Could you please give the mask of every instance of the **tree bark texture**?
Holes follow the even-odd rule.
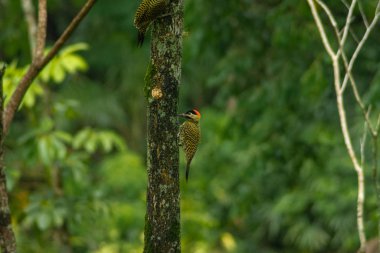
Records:
[[[3,126],[3,111],[4,107],[3,94],[3,85],[2,80],[5,73],[5,65],[0,71],[0,133],[0,248],[2,253],[11,253],[16,252],[16,243],[14,233],[12,229],[11,222],[11,215],[8,200],[8,195],[6,187],[6,179],[4,162],[3,155],[4,150],[3,149],[4,145],[3,144],[4,139]]]
[[[147,207],[145,226],[145,236],[144,253],[176,253],[181,251],[180,242],[180,202],[179,167],[179,155],[177,134],[178,130],[177,110],[179,87],[181,75],[182,41],[183,19],[183,0],[171,0],[166,15],[155,21],[153,25],[151,48],[151,59],[145,79],[145,90],[148,103],[147,120],[148,124],[147,151],[147,170],[148,174]]]

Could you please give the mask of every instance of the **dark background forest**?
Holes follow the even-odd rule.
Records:
[[[201,112],[202,141],[192,164],[189,182],[184,181],[184,159],[181,155],[181,225],[182,251],[186,253],[253,252],[264,253],[355,252],[359,246],[356,223],[357,178],[344,146],[337,113],[330,61],[325,52],[306,1],[286,0],[252,1],[186,0],[183,46],[183,66],[179,105],[180,112],[196,107]],[[146,169],[146,103],[144,95],[144,78],[149,59],[149,32],[142,48],[137,47],[133,16],[140,1],[98,1],[61,52],[43,71],[27,94],[7,137],[5,159],[12,218],[20,253],[48,252],[88,252],[95,253],[142,252],[147,180]],[[6,95],[11,93],[31,59],[27,27],[19,0],[0,0],[0,60],[8,64],[4,82]],[[354,71],[365,102],[373,104],[373,111],[380,107],[380,33],[375,29],[358,60]],[[79,0],[55,1],[48,1],[48,44],[56,40],[83,2]],[[359,151],[364,122],[349,91],[346,101],[348,119],[355,146]],[[365,212],[366,233],[369,238],[377,235],[376,201],[371,184],[367,184]],[[328,1],[339,22],[344,22],[347,10],[341,1]],[[352,24],[352,29],[360,35],[364,28],[358,17]],[[369,0],[364,9],[371,17],[375,3]],[[366,181],[372,180],[370,172],[365,165]]]

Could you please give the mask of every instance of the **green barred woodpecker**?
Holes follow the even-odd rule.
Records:
[[[138,31],[137,41],[139,47],[143,44],[144,40],[145,33],[149,26],[154,20],[158,18],[163,14],[165,9],[169,2],[169,0],[142,0],[135,14],[134,23],[134,24]]]
[[[199,122],[202,115],[195,109],[194,109],[182,114],[177,115],[186,118],[186,121],[180,125],[179,130],[179,144],[183,149],[185,154],[186,160],[186,182],[188,181],[189,171],[191,162],[196,152],[200,139],[201,134]]]

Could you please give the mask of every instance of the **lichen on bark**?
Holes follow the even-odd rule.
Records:
[[[151,99],[152,82],[152,78],[155,74],[156,71],[151,61],[149,61],[149,64],[148,64],[144,79],[144,92],[145,96],[149,103],[149,101],[150,97]]]
[[[148,186],[147,191],[147,211],[146,216],[144,253],[177,253],[181,251],[180,242],[180,199],[179,176],[179,156],[177,134],[178,130],[177,111],[178,97],[181,72],[182,44],[183,9],[183,0],[171,0],[167,11],[172,14],[156,20],[153,25],[151,48],[151,58],[145,80],[146,84],[145,91],[148,105],[147,120],[148,124],[147,157]]]

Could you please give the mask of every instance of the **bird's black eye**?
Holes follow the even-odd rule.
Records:
[[[195,115],[197,114],[193,111],[195,110],[190,110],[185,113],[187,114],[191,114]]]

